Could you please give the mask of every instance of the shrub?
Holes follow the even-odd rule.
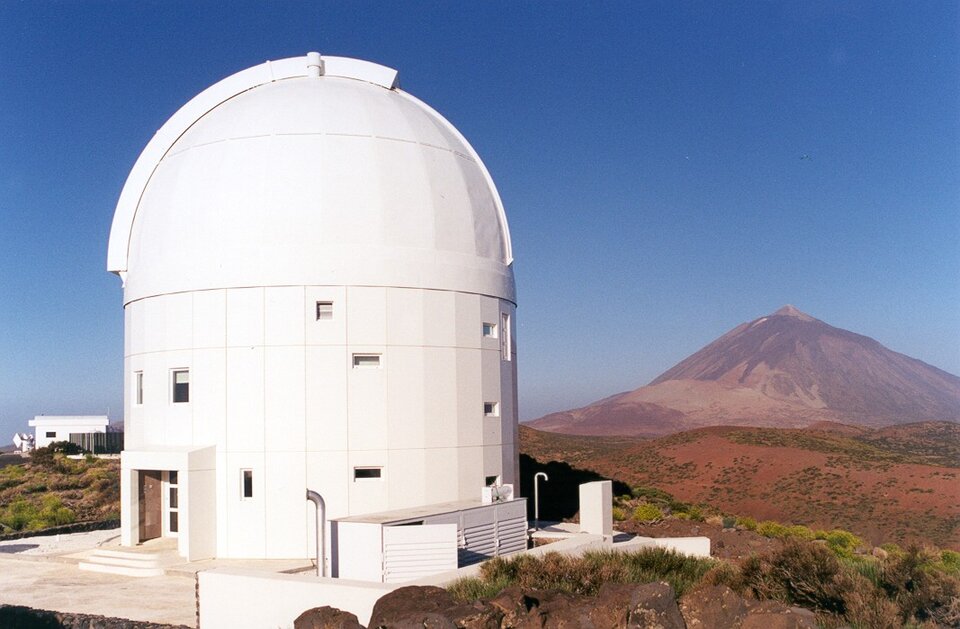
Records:
[[[627,519],[627,514],[624,508],[615,505],[612,509],[612,519],[615,521],[623,521]]]
[[[781,538],[785,537],[787,527],[777,522],[767,520],[759,523],[756,528],[757,533],[764,536],[774,538]]]
[[[654,505],[648,503],[646,504],[641,504],[634,509],[632,516],[633,519],[639,521],[648,522],[658,520],[663,518],[663,514],[659,508]]]
[[[757,522],[754,518],[748,517],[738,517],[736,520],[736,524],[747,530],[756,531],[757,527]]]
[[[960,575],[960,552],[948,550],[943,550],[941,553],[941,558],[940,562],[944,571],[951,574]]]
[[[771,555],[749,557],[741,566],[742,587],[760,599],[774,599],[828,613],[841,615],[845,612],[844,593],[851,585],[851,581],[844,572],[836,556],[827,549],[819,545],[791,540],[779,551]]]
[[[606,551],[589,552],[578,558],[551,552],[539,557],[524,555],[512,558],[494,558],[481,565],[480,579],[466,579],[455,582],[448,588],[452,595],[461,600],[473,600],[494,595],[505,587],[518,586],[524,589],[556,589],[579,594],[594,595],[604,583],[645,583],[664,580],[672,585],[679,596],[699,583],[716,562],[710,559],[690,557],[662,548],[649,548],[633,553],[626,553]]]
[[[834,529],[830,531],[817,531],[814,538],[826,541],[830,549],[840,557],[852,557],[858,548],[864,545],[864,541],[853,533],[842,529]]]
[[[0,523],[7,527],[17,531],[24,530],[38,530],[64,524],[72,523],[75,518],[73,511],[63,505],[59,497],[52,495],[43,496],[40,507],[34,503],[22,498],[15,500],[0,512]]]
[[[723,516],[722,521],[722,528],[727,529],[731,529],[735,527],[737,523],[737,518],[730,516]]]
[[[888,556],[902,556],[904,553],[903,549],[898,545],[894,543],[885,543],[880,545],[880,548],[888,553]]]
[[[900,617],[905,622],[913,620],[920,622],[931,621],[940,625],[951,626],[960,625],[960,579],[941,570],[936,565],[942,561],[942,556],[918,547],[911,547],[902,556],[889,558],[884,564],[880,574],[879,585],[889,598],[895,601],[900,610]]]
[[[486,581],[480,578],[468,578],[459,579],[448,586],[447,589],[454,598],[461,601],[472,601],[484,598],[491,598],[495,596],[502,590],[510,585],[505,581]]]
[[[70,455],[82,453],[82,449],[78,445],[68,441],[60,441],[51,443],[47,446],[33,450],[30,456],[30,462],[39,466],[45,469],[57,469],[68,472],[71,470],[68,463],[62,463],[63,459],[63,455]]]
[[[784,537],[789,538],[807,540],[812,540],[816,537],[814,531],[803,525],[793,525],[786,528],[784,532]]]
[[[636,487],[632,489],[632,494],[634,498],[642,498],[648,501],[671,506],[675,502],[672,495],[662,490],[649,487]]]

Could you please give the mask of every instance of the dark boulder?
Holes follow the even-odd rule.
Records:
[[[699,589],[682,597],[679,604],[682,615],[686,623],[687,629],[712,629],[718,627],[739,627],[748,612],[748,602],[727,586],[719,585]]]
[[[428,627],[455,627],[451,620],[445,626],[443,613],[458,605],[445,589],[434,586],[406,586],[390,592],[379,599],[374,606],[369,623],[370,629],[384,627],[390,629],[400,629],[407,626]]]
[[[819,626],[815,621],[815,615],[812,611],[798,607],[792,607],[778,601],[764,601],[751,606],[741,625],[741,629],[815,629]]]
[[[363,629],[355,615],[330,606],[324,606],[311,609],[304,612],[294,621],[294,629]]]

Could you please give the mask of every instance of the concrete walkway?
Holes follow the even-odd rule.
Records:
[[[84,613],[166,624],[196,626],[195,575],[197,571],[220,567],[251,569],[267,572],[293,572],[314,570],[309,560],[240,560],[218,559],[195,562],[187,562],[177,554],[175,540],[157,539],[133,548],[119,548],[119,529],[53,536],[39,536],[0,542],[0,604],[21,605],[53,611]],[[156,553],[160,555],[165,574],[157,577],[128,577],[80,570],[77,565],[98,548],[103,549]]]
[[[177,625],[196,626],[195,584],[193,579],[171,576],[135,578],[81,571],[76,566],[55,561],[13,560],[10,554],[0,554],[0,603],[64,612],[74,612]]]

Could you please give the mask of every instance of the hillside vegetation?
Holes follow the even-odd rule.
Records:
[[[77,460],[67,458],[64,453],[42,447],[22,463],[7,466],[0,469],[0,534],[26,530],[37,530],[74,522],[99,521],[119,518],[119,459],[86,458]]]
[[[931,544],[960,551],[960,425],[946,422],[929,422],[878,429],[867,429],[825,424],[805,429],[786,429],[723,427],[700,429],[651,440],[637,438],[568,436],[521,427],[521,451],[540,462],[560,461],[630,485],[659,488],[686,502],[709,505],[722,512],[803,525],[818,529],[846,528],[875,544],[886,542]]]

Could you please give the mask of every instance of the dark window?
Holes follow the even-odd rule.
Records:
[[[49,431],[45,433],[47,438],[56,438],[57,434],[58,433],[54,432]]]
[[[143,374],[142,370],[135,373],[135,383],[136,393],[135,391],[136,399],[136,405],[143,405]]]
[[[169,514],[169,528],[170,532],[174,533],[178,532],[178,511],[171,511]]]
[[[499,476],[488,476],[486,477],[485,478],[485,485],[489,487],[494,486],[498,484]]]
[[[382,467],[358,467],[354,469],[354,475],[355,479],[364,479],[381,478]]]
[[[174,509],[178,508],[178,487],[169,487],[169,507]]]
[[[380,354],[353,354],[353,368],[379,368],[381,364],[380,358]]]
[[[253,498],[253,489],[252,470],[247,469],[242,471],[242,498]]]
[[[176,471],[170,471],[169,474],[169,480],[168,482],[172,485],[177,485],[178,483],[178,472]]]
[[[316,301],[316,320],[333,320],[333,302],[329,301]]]
[[[173,373],[173,403],[185,403],[189,402],[189,370],[175,370]]]

